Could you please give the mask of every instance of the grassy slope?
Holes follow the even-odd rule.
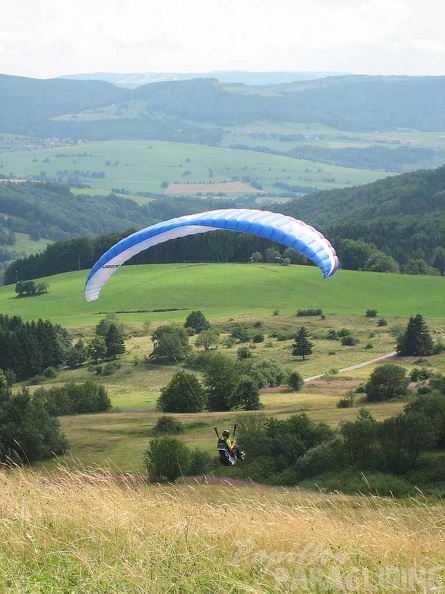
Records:
[[[142,363],[151,350],[150,340],[143,328],[145,322],[149,323],[148,334],[159,323],[176,321],[182,324],[190,311],[200,309],[211,322],[226,328],[230,320],[251,324],[260,319],[266,340],[253,351],[260,357],[273,359],[307,377],[344,368],[392,351],[394,346],[394,328],[405,325],[408,317],[420,313],[426,317],[431,328],[443,329],[445,322],[444,290],[445,278],[421,277],[340,271],[331,279],[325,281],[317,268],[266,265],[185,264],[123,267],[110,280],[97,302],[88,304],[83,297],[85,270],[47,278],[50,285],[49,293],[38,297],[17,299],[12,286],[0,288],[0,311],[5,314],[21,316],[25,319],[48,318],[70,328],[76,336],[88,335],[106,312],[134,311],[117,314],[131,336],[127,341],[127,352],[121,368],[110,376],[96,376],[84,369],[62,372],[56,381],[95,379],[105,384],[113,402],[122,411],[104,415],[68,417],[61,420],[72,446],[72,455],[86,463],[99,464],[107,457],[124,471],[142,470],[142,454],[157,416],[155,405],[160,389],[168,383],[176,367],[148,366]],[[307,410],[314,419],[327,421],[335,428],[341,419],[354,418],[358,409],[338,410],[335,405],[342,392],[342,386],[332,388],[311,388],[300,394],[270,394],[262,396],[266,414],[282,417],[297,411]],[[293,333],[303,324],[309,329],[315,343],[314,354],[303,362],[291,357],[291,340],[280,342],[269,337],[275,329]],[[208,426],[184,434],[185,440],[204,449],[214,448],[211,425],[234,422],[234,413],[201,416]],[[341,347],[339,343],[322,339],[328,328],[350,328],[360,341],[356,347]],[[371,407],[377,418],[383,418],[401,410],[403,403],[386,403]],[[297,309],[322,308],[327,319],[294,317]],[[367,309],[377,309],[379,317],[387,318],[388,326],[377,328],[377,319],[364,317]],[[357,381],[365,381],[372,368],[363,368],[347,374]],[[136,311],[171,307],[186,308],[177,311],[150,313]],[[235,357],[238,345],[221,351]],[[184,422],[192,422],[196,417],[184,416]]]
[[[119,269],[102,290],[99,301],[87,304],[82,293],[87,271],[57,275],[46,279],[50,286],[49,294],[30,298],[16,299],[13,286],[0,287],[0,311],[5,314],[21,316],[25,319],[48,318],[69,327],[84,324],[95,324],[100,313],[122,311],[135,313],[121,314],[123,321],[182,319],[185,312],[141,313],[137,312],[163,308],[181,308],[187,310],[201,309],[207,317],[214,318],[250,312],[259,315],[277,310],[284,313],[295,313],[298,309],[321,308],[325,314],[364,314],[367,309],[377,309],[380,316],[399,316],[405,318],[419,313],[428,318],[445,318],[445,278],[348,271],[341,270],[329,280],[324,280],[316,267],[238,264],[173,264],[169,265],[126,266]]]

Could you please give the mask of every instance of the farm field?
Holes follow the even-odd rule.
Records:
[[[240,180],[247,177],[261,184],[264,191],[278,194],[283,191],[273,185],[277,181],[291,185],[310,186],[320,189],[326,189],[363,184],[389,176],[390,172],[364,170],[333,166],[289,157],[228,148],[168,142],[142,141],[105,141],[87,143],[77,146],[68,146],[2,153],[0,157],[0,173],[21,178],[31,177],[40,179],[51,178],[65,180],[77,172],[81,181],[90,185],[92,189],[107,190],[118,187],[133,192],[163,193],[162,183],[216,183]]]

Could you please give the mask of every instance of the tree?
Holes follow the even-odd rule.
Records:
[[[67,352],[65,360],[66,364],[72,369],[79,367],[85,362],[86,358],[86,349],[82,340],[80,340]]]
[[[178,362],[184,360],[190,351],[189,339],[185,329],[174,325],[162,325],[155,330],[151,337],[154,347],[149,360],[158,361]]]
[[[294,371],[289,374],[288,380],[288,384],[290,388],[294,391],[300,391],[304,384],[304,380],[302,376],[296,371]]]
[[[25,281],[21,281],[17,282],[15,287],[15,291],[19,297],[23,296],[34,295],[37,293],[37,286],[34,280],[27,280]]]
[[[406,372],[402,367],[394,364],[384,364],[376,368],[372,373],[369,380],[365,385],[365,389],[367,400],[372,402],[389,400],[396,397],[406,395],[409,382]]]
[[[105,360],[107,353],[107,348],[104,337],[99,336],[95,336],[88,345],[87,350],[87,354],[90,359],[92,359],[95,364],[97,364],[99,360]]]
[[[285,385],[288,378],[288,374],[287,370],[274,360],[267,359],[255,360],[251,359],[242,361],[242,369],[252,377],[254,378],[259,388]]]
[[[216,349],[219,341],[219,331],[215,328],[211,327],[199,333],[195,343],[197,347],[203,347],[207,352],[213,345]]]
[[[31,397],[28,389],[24,388],[14,396],[3,380],[4,375],[0,380],[0,462],[4,464],[27,464],[56,455],[64,453],[68,446],[65,436],[61,433],[59,421],[55,418],[51,417],[40,402]]]
[[[169,481],[173,482],[180,476],[187,473],[190,465],[191,457],[190,451],[184,443],[175,437],[167,437],[155,438],[151,440],[147,449],[144,453],[144,463],[150,480],[154,481],[158,481],[165,477]]]
[[[206,402],[206,394],[204,389],[195,375],[184,371],[178,371],[173,376],[169,384],[161,389],[160,395],[157,401],[157,408],[163,412],[175,412],[179,413],[194,412],[200,412],[204,409]]]
[[[253,378],[247,375],[242,375],[239,379],[235,388],[230,396],[230,408],[241,410],[257,410],[261,409],[259,390],[258,386]]]
[[[115,314],[108,314],[105,318],[101,319],[96,326],[95,332],[97,336],[101,336],[105,338],[107,333],[112,325],[116,325],[122,334],[124,333],[124,329],[123,324],[118,322]]]
[[[423,356],[432,355],[434,352],[433,342],[428,330],[426,323],[421,315],[418,313],[415,317],[411,317],[407,325],[406,331],[400,337],[397,343],[397,351],[399,355],[406,356]]]
[[[185,328],[190,328],[194,329],[197,334],[198,334],[204,330],[208,330],[210,327],[210,325],[201,311],[192,311],[187,318],[184,325]]]
[[[276,249],[272,247],[270,247],[266,249],[266,250],[265,256],[266,262],[272,263],[276,263],[277,259],[281,259],[281,253]]]
[[[303,265],[307,264],[307,260],[306,256],[305,256],[296,250],[292,248],[286,248],[283,253],[283,257],[286,261],[287,258],[291,264],[298,265]]]
[[[212,353],[212,356],[209,358],[203,371],[204,383],[208,396],[207,406],[210,411],[226,411],[230,409],[230,398],[237,384],[238,376],[234,362],[227,356],[221,353]]]
[[[309,334],[307,330],[302,326],[299,331],[295,337],[295,339],[292,345],[292,356],[301,356],[304,361],[305,356],[311,354],[313,350],[313,344],[309,340]]]
[[[107,356],[116,359],[117,355],[125,353],[125,344],[124,337],[123,333],[119,327],[117,323],[112,323],[109,328],[105,336],[105,342],[106,346]]]
[[[385,254],[381,252],[375,252],[367,261],[365,267],[366,271],[377,272],[381,272],[396,273],[399,271],[399,267],[396,261],[392,257]]]
[[[436,438],[435,432],[431,429],[431,423],[427,416],[419,412],[409,411],[387,419],[380,423],[378,429],[378,437],[383,456],[383,463],[386,470],[396,473],[404,473],[413,467],[421,451],[427,450],[435,444]]]
[[[340,432],[343,437],[345,447],[350,463],[364,469],[371,468],[375,463],[378,446],[377,441],[378,423],[366,409],[360,409],[358,417],[355,422],[346,422],[341,425]]]

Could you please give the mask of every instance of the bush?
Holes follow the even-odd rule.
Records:
[[[42,375],[47,378],[51,378],[52,379],[57,377],[57,369],[53,367],[50,366],[43,370]]]
[[[237,351],[237,359],[239,360],[243,360],[248,359],[253,357],[253,355],[251,351],[248,347],[240,347]]]
[[[144,463],[150,480],[155,481],[159,481],[165,478],[169,481],[174,482],[179,476],[187,474],[190,466],[191,456],[190,451],[184,443],[175,437],[156,438],[151,440],[147,449],[144,453]]]
[[[322,310],[320,309],[301,309],[297,311],[296,316],[299,317],[320,316],[323,314]]]
[[[194,374],[183,371],[178,371],[173,375],[169,384],[161,389],[159,397],[157,401],[157,408],[163,412],[183,413],[184,412],[199,412],[204,409],[206,402],[206,393],[198,378]]]
[[[179,421],[171,417],[165,415],[160,417],[159,417],[155,425],[154,430],[155,433],[174,434],[181,433],[184,429],[183,424]]]
[[[359,342],[360,341],[356,338],[350,335],[345,335],[347,336],[343,336],[341,340],[341,344],[344,346],[354,346],[358,344]]]
[[[340,438],[336,437],[333,439],[317,445],[306,452],[297,462],[297,468],[301,476],[308,477],[318,475],[328,471],[339,470],[347,465],[347,461],[342,442]]]
[[[353,405],[350,399],[345,397],[341,398],[340,398],[336,405],[337,408],[349,408],[353,406]]]
[[[377,325],[378,327],[382,327],[387,326],[387,322],[386,320],[382,318],[383,319],[379,319]]]
[[[213,467],[213,456],[209,452],[203,451],[196,447],[191,453],[191,457],[189,469],[189,474],[192,476],[203,476],[210,473]]]
[[[111,409],[111,402],[104,386],[98,384],[88,379],[86,382],[77,384],[73,382],[69,382],[59,387],[54,387],[48,390],[41,388],[34,393],[34,399],[38,400],[51,416],[56,416],[102,412]]]
[[[252,339],[253,343],[260,343],[264,342],[265,339],[264,334],[255,334]]]
[[[409,382],[404,369],[398,365],[390,364],[385,364],[375,368],[370,377],[365,387],[368,401],[382,401],[406,395]]]
[[[411,372],[410,376],[410,380],[413,382],[424,381],[428,379],[432,376],[432,372],[425,368],[426,367],[419,368],[415,367]]]
[[[27,464],[64,453],[68,446],[65,436],[61,433],[59,421],[51,416],[39,400],[31,396],[27,389],[23,389],[18,394],[13,395],[10,389],[5,385],[0,384],[0,463],[7,465],[14,464]]]
[[[368,309],[366,312],[366,317],[370,317],[373,318],[377,316],[377,310],[375,309]]]
[[[304,384],[304,380],[300,373],[294,371],[289,374],[288,379],[288,384],[289,386],[292,390],[297,392],[301,390]]]

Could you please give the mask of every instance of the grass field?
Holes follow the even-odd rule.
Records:
[[[89,184],[94,189],[109,190],[116,187],[132,191],[162,193],[161,182],[177,183],[222,182],[247,177],[262,184],[264,191],[281,192],[273,185],[277,180],[292,185],[312,186],[323,189],[363,184],[388,176],[389,172],[381,172],[339,167],[276,155],[225,148],[179,143],[147,141],[106,141],[102,142],[90,142],[81,146],[67,146],[29,151],[6,152],[0,155],[0,172],[12,173],[18,178],[30,176],[39,178],[43,170],[46,176],[57,179],[61,172],[102,172],[106,177],[81,177],[82,181]]]
[[[118,270],[102,290],[99,300],[88,304],[84,299],[83,290],[87,270],[58,275],[45,279],[51,285],[48,294],[20,299],[16,298],[13,286],[0,287],[0,312],[10,315],[19,315],[24,319],[47,318],[68,327],[93,324],[105,313],[118,312],[123,322],[134,322],[185,319],[187,311],[200,309],[209,318],[218,318],[249,314],[260,316],[277,310],[280,314],[295,314],[298,309],[319,308],[326,314],[352,314],[363,315],[369,309],[377,309],[379,316],[405,318],[419,313],[428,318],[445,320],[445,277],[439,277],[357,272],[341,270],[333,277],[325,281],[317,267],[239,264],[173,264],[169,265],[125,266]],[[161,309],[175,309],[178,311],[154,312]]]
[[[290,489],[267,488],[247,485],[186,483],[177,485],[149,485],[131,480],[113,481],[113,468],[66,470],[62,466],[57,479],[46,480],[38,473],[22,470],[11,472],[0,471],[2,480],[2,521],[0,525],[0,593],[5,594],[41,593],[150,594],[211,594],[321,593],[394,594],[443,592],[445,557],[443,544],[445,509],[440,502],[429,502],[421,497],[405,501],[374,497],[346,497],[336,494],[326,495]]]

